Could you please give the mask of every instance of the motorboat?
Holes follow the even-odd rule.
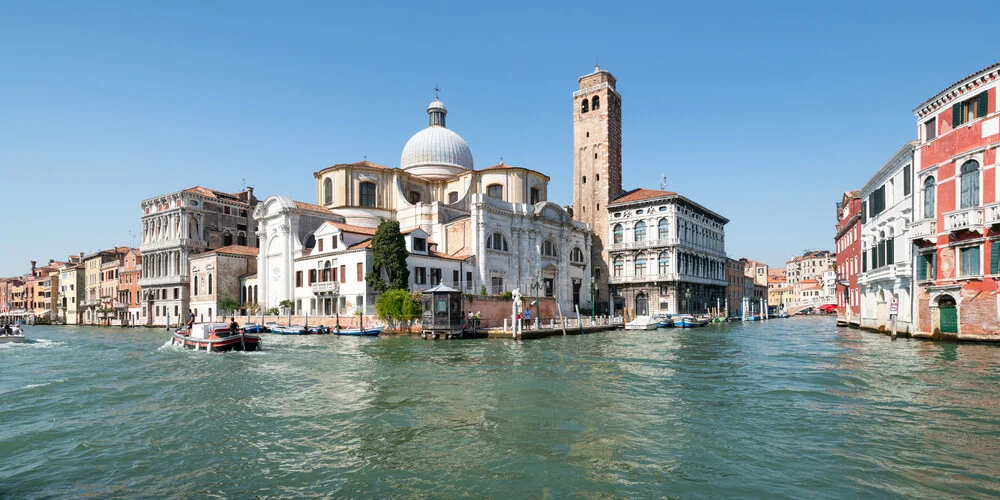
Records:
[[[330,328],[323,325],[316,325],[312,326],[306,326],[307,333],[312,334],[328,334],[332,331]]]
[[[265,333],[270,330],[266,326],[260,325],[253,323],[248,323],[244,325],[243,330],[247,333],[257,334],[261,333]]]
[[[633,320],[625,324],[625,330],[655,330],[659,325],[659,319],[651,316],[636,316]]]
[[[658,321],[658,328],[666,328],[673,327],[673,321],[669,315],[665,314],[659,314],[655,317]]]
[[[304,326],[300,325],[294,325],[286,326],[274,325],[269,327],[271,333],[283,335],[302,335],[309,334],[308,330]]]
[[[381,334],[384,328],[379,327],[377,328],[346,329],[337,328],[332,330],[331,333],[344,336],[377,336]]]
[[[225,323],[201,323],[192,325],[187,328],[176,330],[171,339],[171,345],[180,345],[188,349],[203,350],[210,352],[243,351],[256,351],[262,348],[260,337],[246,334],[243,329],[239,329],[236,334],[232,334],[229,325]]]
[[[20,328],[15,328],[11,334],[5,334],[1,328],[0,330],[0,344],[4,344],[25,343],[25,338]]]
[[[704,318],[696,318],[690,315],[683,315],[681,316],[674,316],[674,323],[675,327],[684,328],[704,327],[708,324],[709,320]]]

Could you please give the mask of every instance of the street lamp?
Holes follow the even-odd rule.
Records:
[[[540,273],[536,275],[533,283],[530,286],[534,288],[536,297],[535,306],[536,306],[535,321],[537,326],[539,319],[539,313],[540,309],[539,298],[539,292],[541,285],[541,275]]]
[[[596,292],[598,288],[597,283],[592,279],[590,284],[591,300],[591,325],[593,325],[595,320],[596,300]]]

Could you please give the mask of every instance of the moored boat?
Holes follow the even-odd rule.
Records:
[[[11,343],[24,343],[26,338],[22,335],[12,334],[10,335],[0,335],[0,344]]]
[[[383,330],[383,328],[379,327],[377,328],[347,329],[334,329],[330,332],[336,335],[349,336],[378,336]]]
[[[625,330],[654,330],[659,326],[659,319],[649,316],[637,316],[631,321],[625,324]]]
[[[247,333],[255,334],[262,333],[266,333],[269,329],[265,326],[252,323],[248,323],[244,325],[243,330]]]
[[[328,334],[332,331],[330,328],[323,325],[316,325],[310,326],[305,327],[308,334]]]
[[[269,327],[271,333],[283,335],[304,335],[309,333],[307,329],[303,326],[299,325],[283,326],[278,325],[274,325]]]
[[[171,345],[180,345],[188,349],[203,350],[210,352],[245,351],[256,351],[261,349],[261,342],[258,336],[246,334],[241,328],[235,335],[231,335],[229,325],[224,323],[204,323],[193,325],[189,328],[176,330],[171,339]]]
[[[684,315],[682,316],[675,316],[674,321],[675,327],[684,328],[688,328],[703,327],[708,324],[708,319],[696,318],[690,315]]]
[[[658,328],[665,328],[674,327],[672,318],[668,315],[664,314],[660,314],[655,317],[658,321]]]

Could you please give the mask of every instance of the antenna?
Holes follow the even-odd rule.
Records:
[[[503,158],[504,157],[500,156],[500,163],[503,164]]]
[[[245,178],[246,177],[242,178],[242,191],[246,191],[246,182]]]
[[[667,183],[665,174],[661,174],[660,190],[662,191],[666,190]]]

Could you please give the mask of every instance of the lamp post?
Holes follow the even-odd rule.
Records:
[[[541,285],[541,275],[540,273],[536,275],[533,283],[531,285],[535,291],[535,305],[536,307],[535,320],[537,326],[539,319],[540,306],[539,301],[539,292]]]
[[[595,312],[596,306],[595,297],[597,289],[597,284],[592,280],[590,284],[591,300],[591,325],[593,325],[595,321]]]

